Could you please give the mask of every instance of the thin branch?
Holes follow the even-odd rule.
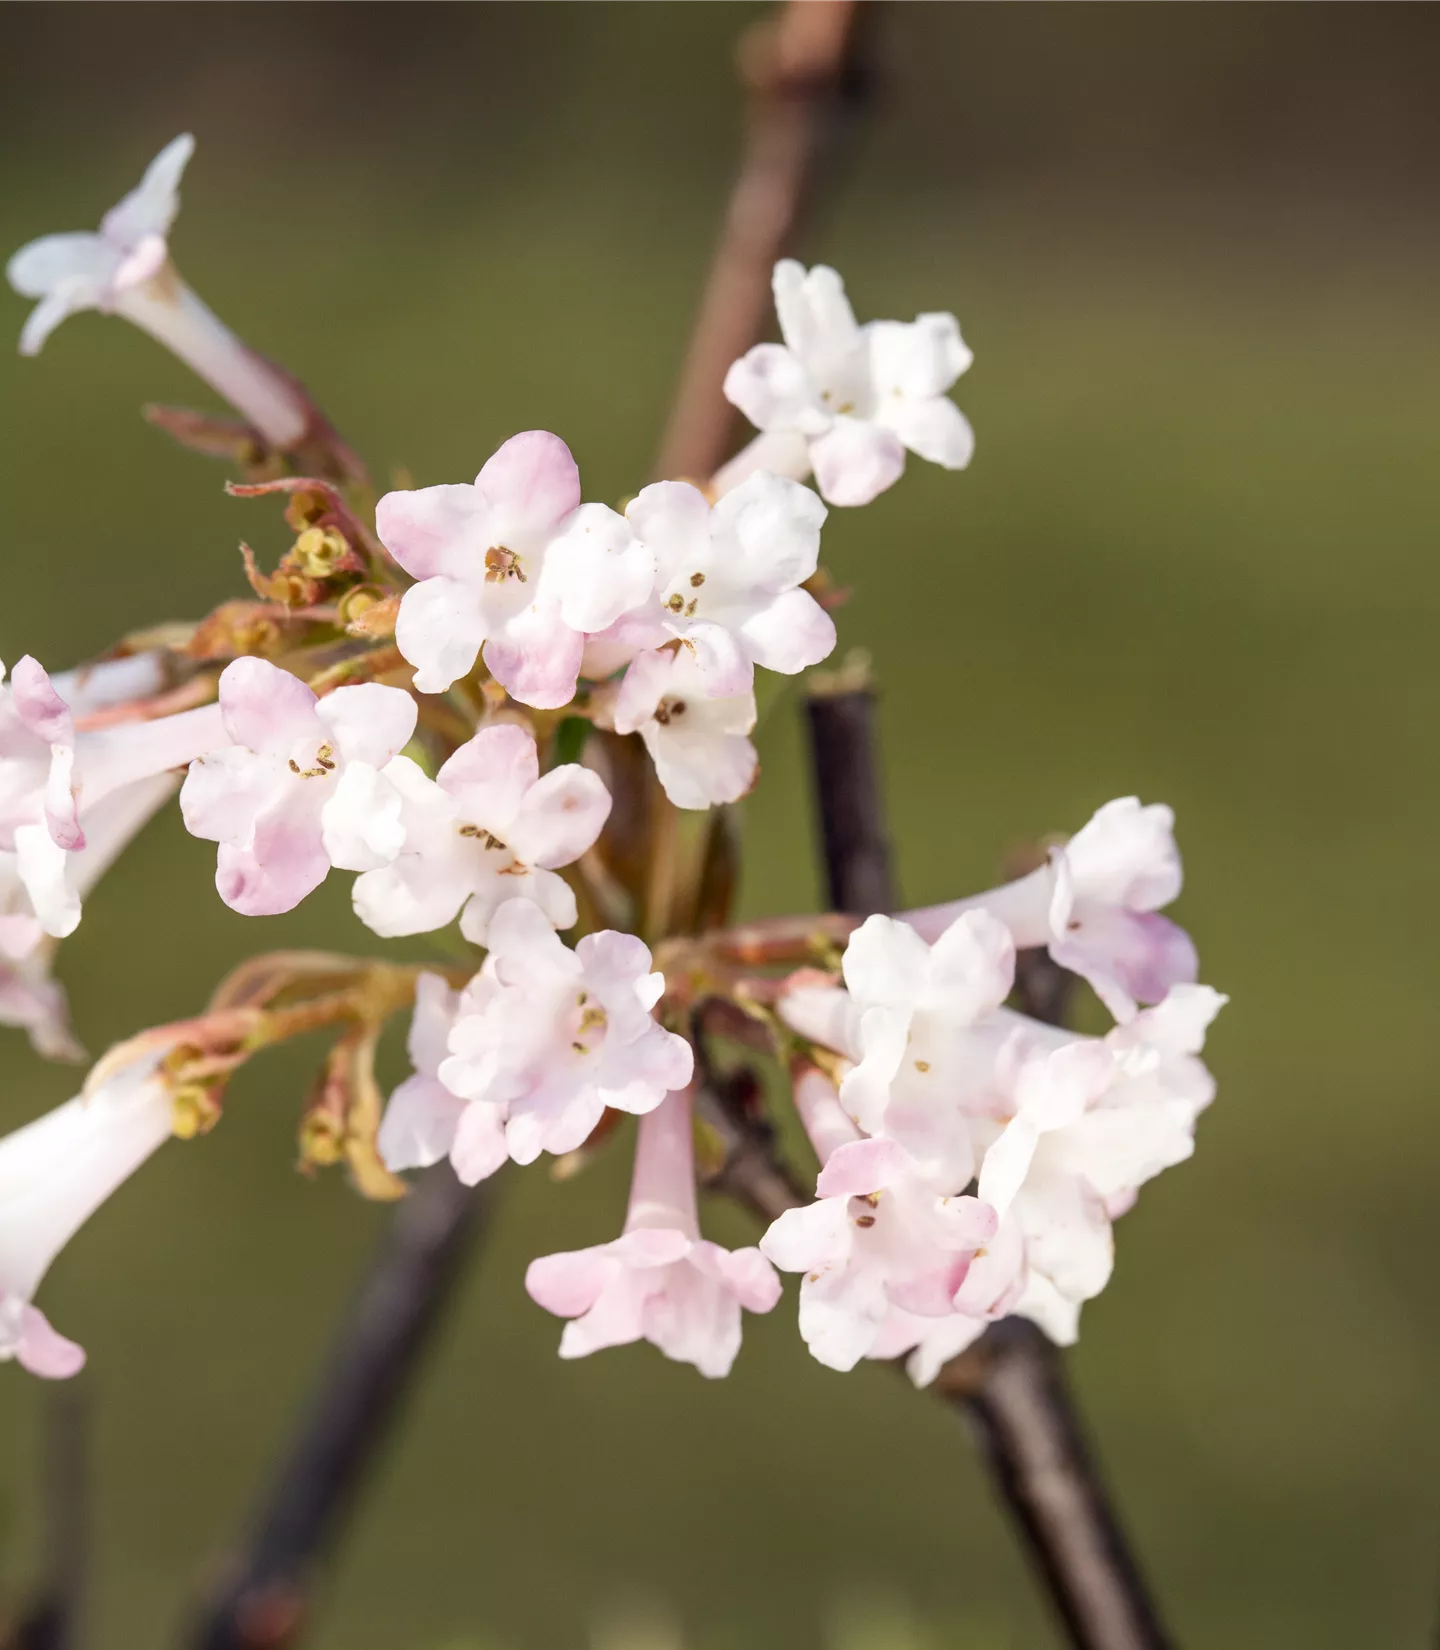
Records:
[[[1159,1622],[1087,1441],[1061,1355],[1036,1326],[1020,1318],[993,1325],[974,1347],[944,1368],[933,1390],[962,1409],[981,1443],[998,1491],[1016,1524],[1075,1650],[1166,1650],[1171,1642]],[[857,915],[898,905],[874,747],[874,703],[868,687],[859,687],[813,699],[809,708],[817,812],[822,822],[828,884],[836,904]],[[1043,967],[1031,968],[1026,983],[1032,1006],[1063,1013],[1064,995]]]
[[[483,1220],[485,1193],[460,1184],[446,1163],[429,1170],[398,1210],[337,1336],[310,1405],[285,1452],[249,1537],[181,1641],[193,1650],[280,1650],[296,1642],[305,1620],[313,1572],[338,1535],[365,1474],[381,1450]]]
[[[770,281],[774,263],[786,253],[813,195],[820,168],[842,126],[844,111],[864,84],[858,70],[861,8],[857,0],[789,0],[777,13],[758,22],[742,37],[738,66],[750,92],[742,159],[655,469],[658,477],[702,479],[712,474],[731,453],[738,418],[720,391],[727,367],[762,337],[770,311]]]
[[[75,1382],[47,1390],[42,1465],[42,1502],[45,1537],[45,1576],[37,1596],[4,1640],[4,1650],[74,1650],[81,1643],[84,1599],[88,1578],[90,1478],[90,1393],[84,1382]]]

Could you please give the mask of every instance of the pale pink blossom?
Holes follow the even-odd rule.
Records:
[[[825,507],[810,489],[772,474],[758,472],[713,507],[697,487],[669,480],[647,486],[627,507],[626,517],[638,537],[653,554],[656,568],[655,591],[644,612],[652,626],[652,647],[676,640],[692,655],[710,697],[736,696],[752,689],[755,665],[792,675],[823,660],[835,647],[834,622],[802,585],[816,573]]]
[[[838,273],[824,265],[807,270],[790,259],[775,266],[772,288],[784,344],[759,344],[729,368],[723,392],[764,434],[715,476],[714,490],[722,496],[760,467],[800,478],[813,469],[820,492],[833,505],[861,505],[869,502],[900,478],[907,450],[951,470],[965,468],[973,454],[974,438],[968,422],[945,394],[973,360],[952,314],[924,313],[912,323],[882,321],[858,325]]]
[[[730,1251],[700,1237],[695,1191],[690,1093],[683,1088],[640,1119],[629,1207],[623,1235],[612,1242],[579,1251],[549,1255],[530,1263],[525,1286],[535,1302],[569,1321],[561,1337],[560,1355],[569,1359],[644,1338],[674,1360],[690,1363],[709,1378],[727,1375],[741,1346],[741,1309],[763,1313],[773,1309],[781,1294],[780,1281],[758,1247]]]
[[[11,286],[22,295],[39,300],[24,326],[19,346],[23,355],[35,355],[56,326],[69,315],[88,308],[118,314],[157,338],[238,409],[270,444],[283,449],[294,445],[304,434],[310,418],[303,398],[286,378],[241,343],[182,280],[170,259],[168,237],[179,209],[179,182],[195,146],[187,133],[173,140],[152,162],[139,185],[104,216],[99,232],[57,233],[29,243],[13,255],[6,270]]]
[[[0,693],[0,851],[15,855],[14,868],[27,893],[33,917],[45,933],[60,938],[72,932],[81,918],[80,883],[67,868],[67,856],[86,847],[86,822],[106,799],[131,786],[147,783],[183,765],[224,738],[218,707],[207,706],[173,715],[77,733],[71,709],[39,663],[27,655],[16,664],[8,685]]]
[[[982,911],[963,914],[930,946],[906,922],[873,915],[851,936],[843,959],[844,989],[810,988],[791,992],[781,1000],[782,1017],[801,1033],[842,1052],[852,1064],[840,1084],[840,1103],[865,1133],[893,1138],[916,1158],[928,1178],[944,1190],[959,1191],[973,1178],[977,1163],[975,1119],[1007,1112],[1009,1076],[1004,1054],[1015,1030],[996,1013],[1013,983],[1014,949],[1004,926]]]
[[[654,763],[656,773],[670,801],[680,808],[697,809],[738,801],[753,787],[758,769],[758,757],[750,737],[756,721],[755,697],[750,690],[730,697],[708,697],[702,671],[693,656],[683,649],[644,652],[632,662],[620,685],[613,709],[614,728],[621,733],[639,732]]]
[[[39,827],[22,827],[18,834],[26,853],[0,851],[0,1024],[26,1028],[37,1052],[50,1059],[78,1059],[83,1053],[71,1032],[64,990],[49,974],[57,935],[72,931],[79,920],[83,899],[123,849],[177,789],[178,777],[166,772],[122,786],[81,812],[86,845],[74,851],[63,850]]]
[[[1018,881],[970,898],[906,913],[906,919],[926,939],[936,938],[963,910],[984,909],[1005,923],[1018,947],[1047,946],[1054,961],[1086,978],[1118,1020],[1130,1018],[1139,1003],[1158,1003],[1175,984],[1195,982],[1198,964],[1194,947],[1187,933],[1158,911],[1177,897],[1182,885],[1181,859],[1174,839],[1173,810],[1161,804],[1144,806],[1133,796],[1106,803],[1064,846],[1053,848],[1045,865]]]
[[[416,671],[415,684],[423,692],[442,692],[471,671],[482,648],[486,668],[514,698],[538,708],[558,708],[572,699],[588,633],[602,631],[650,595],[655,572],[653,555],[638,542],[624,519],[602,505],[581,506],[579,472],[565,443],[549,432],[529,431],[511,438],[486,462],[475,482],[388,493],[376,507],[377,532],[389,553],[418,582],[402,599],[395,640]]]
[[[503,1129],[508,1155],[519,1164],[533,1161],[543,1150],[558,1154],[576,1149],[588,1138],[607,1107],[639,1114],[653,1110],[669,1091],[685,1086],[693,1071],[693,1055],[688,1041],[662,1028],[651,1015],[664,990],[664,976],[651,970],[650,950],[636,937],[611,930],[586,936],[571,950],[564,945],[539,907],[529,900],[511,900],[500,906],[490,921],[487,961],[466,990],[449,1043],[450,1055],[438,1068],[439,1079],[452,1093],[493,1110]]]
[[[171,1092],[156,1071],[164,1051],[153,1052],[112,1074],[91,1093],[80,1096],[0,1139],[0,1360],[14,1358],[36,1375],[59,1379],[75,1374],[84,1364],[83,1349],[56,1332],[32,1301],[53,1259],[84,1222],[171,1135]]]
[[[393,863],[358,878],[354,890],[355,910],[371,929],[384,936],[410,935],[443,927],[460,915],[461,933],[477,944],[485,944],[490,918],[501,903],[512,898],[533,900],[556,928],[567,929],[578,921],[574,894],[556,870],[577,860],[596,840],[611,808],[610,796],[598,775],[576,764],[563,765],[540,777],[535,739],[527,730],[506,723],[484,728],[447,760],[433,782],[408,758],[396,757],[384,772],[400,793],[403,846]]]
[[[783,1213],[761,1238],[760,1250],[782,1270],[801,1272],[799,1330],[814,1357],[831,1368],[847,1370],[875,1350],[893,1312],[936,1321],[954,1316],[956,1297],[977,1254],[996,1232],[996,1213],[975,1197],[940,1193],[914,1158],[891,1138],[863,1138],[843,1109],[832,1085],[819,1072],[809,1072],[795,1086],[796,1105],[822,1163],[815,1203]],[[896,1346],[886,1355],[909,1349]]]
[[[289,911],[323,881],[330,867],[367,872],[389,862],[401,850],[401,793],[381,771],[414,733],[417,706],[408,692],[374,683],[342,687],[320,700],[300,679],[261,658],[243,657],[226,666],[219,683],[219,708],[228,745],[219,740],[190,766],[179,800],[188,831],[219,844],[216,886],[225,903],[248,916]]]

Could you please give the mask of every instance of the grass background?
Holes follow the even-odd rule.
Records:
[[[1115,1282],[1088,1314],[1072,1367],[1122,1503],[1182,1642],[1193,1650],[1330,1650],[1426,1644],[1436,1599],[1435,1082],[1433,1072],[1437,514],[1436,12],[1426,7],[886,7],[878,17],[882,91],[849,175],[804,250],[842,268],[863,317],[954,307],[978,358],[958,394],[980,436],[972,471],[954,478],[919,465],[876,506],[831,518],[826,561],[854,589],[841,640],[871,648],[884,689],[884,750],[905,891],[918,903],[984,886],[1013,842],[1080,823],[1100,801],[1132,791],[1176,805],[1189,880],[1180,912],[1230,1005],[1211,1042],[1220,1092],[1194,1161],[1153,1187],[1122,1227]],[[623,496],[646,471],[724,196],[740,118],[729,53],[753,6],[242,6],[8,7],[0,21],[0,245],[94,222],[176,130],[200,137],[173,246],[188,278],[242,335],[297,370],[379,473],[403,464],[421,483],[470,475],[504,436],[542,424],[572,443],[591,498]],[[886,1600],[966,1650],[1048,1650],[1056,1640],[954,1421],[873,1369],[842,1378],[811,1363],[793,1332],[793,1299],[754,1325],[733,1378],[714,1386],[640,1348],[562,1366],[555,1324],[522,1295],[528,1256],[609,1236],[624,1194],[623,1150],[575,1184],[513,1176],[494,1230],[326,1590],[315,1650],[561,1650],[637,1600],[673,1612],[695,1650],[884,1649],[864,1611]],[[240,1523],[382,1218],[333,1178],[309,1184],[291,1171],[293,1118],[314,1049],[279,1056],[245,1074],[215,1135],[163,1153],[56,1265],[45,1304],[89,1349],[98,1421],[94,1643],[101,1650],[168,1644],[194,1578]],[[222,472],[173,448],[134,416],[141,399],[205,400],[179,367],[115,321],[73,320],[33,363],[0,352],[5,593],[0,653],[65,665],[152,618],[197,614],[238,588],[237,539],[280,550],[279,516],[221,496]],[[251,950],[289,943],[363,947],[340,877],[291,918],[241,920],[213,897],[211,855],[167,816],[93,897],[61,964],[91,1047],[199,1006],[217,975]],[[793,697],[763,727],[764,783],[745,807],[747,911],[786,911],[818,898]],[[18,1588],[32,1563],[39,1389],[0,1370],[0,1579]],[[11,1127],[70,1092],[10,1034],[0,1049],[0,1124]]]

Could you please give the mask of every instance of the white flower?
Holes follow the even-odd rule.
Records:
[[[783,344],[759,344],[729,368],[723,392],[765,434],[714,478],[716,493],[725,494],[760,465],[798,476],[812,468],[821,494],[833,505],[862,505],[890,487],[903,472],[906,449],[950,470],[965,468],[974,453],[971,427],[945,393],[972,362],[952,314],[925,313],[909,324],[885,320],[858,326],[838,273],[822,265],[808,271],[790,259],[775,266],[773,285]]]
[[[815,1203],[781,1214],[759,1242],[762,1253],[783,1270],[804,1273],[800,1294],[800,1332],[815,1359],[830,1367],[846,1371],[874,1350],[893,1313],[937,1321],[954,1316],[954,1301],[977,1254],[996,1232],[995,1212],[974,1197],[943,1195],[928,1183],[915,1160],[892,1139],[863,1139],[840,1107],[834,1088],[819,1072],[809,1072],[796,1084],[796,1105],[822,1163]]]
[[[139,186],[105,215],[99,231],[50,235],[29,243],[13,255],[6,271],[12,287],[22,295],[39,300],[21,332],[20,350],[34,356],[57,325],[69,315],[88,308],[118,314],[150,333],[228,399],[272,445],[284,449],[298,442],[310,424],[304,399],[288,381],[242,344],[180,278],[169,258],[168,236],[179,209],[179,182],[194,149],[194,138],[187,133],[173,140],[151,163]]]
[[[378,868],[398,854],[403,840],[400,791],[380,771],[413,735],[417,712],[413,697],[399,689],[371,683],[339,688],[322,700],[296,677],[261,658],[243,657],[228,664],[219,681],[220,711],[230,744],[219,743],[191,764],[179,798],[186,827],[194,835],[219,843],[216,884],[223,901],[248,916],[289,911],[323,881],[330,867],[362,871]]]
[[[792,675],[825,659],[835,645],[835,624],[802,585],[817,569],[821,527],[828,512],[814,493],[796,482],[759,472],[712,507],[700,490],[679,481],[648,485],[627,507],[626,518],[653,556],[656,568],[655,592],[645,612],[653,628],[653,647],[675,639],[693,656],[710,697],[736,696],[752,689],[754,665]]]
[[[587,936],[572,951],[563,944],[540,909],[528,900],[512,900],[502,905],[491,919],[486,963],[466,991],[449,1041],[450,1055],[438,1068],[439,1080],[454,1093],[480,1106],[494,1108],[503,1125],[508,1153],[515,1162],[529,1163],[545,1150],[557,1154],[576,1149],[588,1138],[607,1106],[641,1115],[659,1105],[667,1092],[686,1085],[694,1067],[690,1044],[656,1023],[651,1012],[664,991],[664,976],[650,971],[650,951],[638,938],[611,930]]]
[[[82,1349],[55,1332],[32,1300],[53,1259],[84,1222],[171,1135],[171,1092],[156,1072],[164,1051],[153,1051],[110,1076],[92,1094],[79,1096],[0,1140],[0,1360],[14,1358],[35,1374],[55,1378],[71,1376],[85,1363]]]
[[[1174,985],[1194,983],[1198,965],[1194,947],[1187,933],[1158,911],[1178,897],[1182,882],[1181,860],[1174,838],[1174,812],[1162,804],[1144,806],[1133,796],[1106,803],[1065,845],[1052,849],[1047,864],[1020,880],[966,899],[906,913],[904,918],[926,939],[936,938],[965,910],[983,909],[1006,924],[1017,947],[1047,946],[1054,961],[1086,978],[1119,1021],[1132,1017],[1139,1002],[1158,1003]]]
[[[354,888],[355,911],[377,933],[387,936],[409,935],[446,926],[460,912],[462,933],[470,940],[483,945],[493,911],[508,898],[535,900],[555,928],[569,928],[578,920],[574,895],[555,869],[573,863],[594,843],[610,811],[610,796],[597,774],[575,764],[560,766],[540,778],[535,740],[524,728],[502,724],[483,729],[448,759],[433,782],[408,758],[396,757],[383,772],[401,794],[402,849],[393,863],[359,877]]]
[[[539,1305],[569,1320],[561,1338],[560,1355],[567,1359],[645,1338],[674,1360],[690,1363],[711,1379],[727,1375],[740,1348],[742,1308],[768,1313],[778,1301],[782,1289],[772,1266],[755,1246],[731,1251],[700,1237],[695,1196],[690,1094],[682,1089],[640,1119],[628,1212],[623,1236],[607,1244],[535,1259],[526,1271],[526,1289]]]
[[[664,650],[641,653],[628,668],[616,698],[613,715],[617,733],[640,732],[668,798],[679,808],[696,809],[733,802],[745,795],[754,783],[759,762],[750,735],[757,721],[754,693],[748,691],[729,697],[709,698],[699,664],[688,652]]]

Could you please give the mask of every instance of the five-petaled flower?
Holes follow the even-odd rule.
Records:
[[[597,774],[575,764],[562,765],[540,778],[535,738],[525,729],[503,723],[483,729],[447,759],[433,782],[408,757],[396,757],[383,771],[401,795],[402,848],[393,862],[358,878],[353,892],[356,912],[375,932],[388,936],[415,934],[446,926],[459,913],[463,935],[483,945],[491,916],[506,899],[532,899],[556,928],[567,929],[578,920],[574,894],[555,869],[574,863],[594,842],[610,810],[610,795]]]
[[[833,505],[865,505],[893,484],[903,472],[906,450],[953,471],[967,466],[975,443],[969,423],[945,394],[973,360],[952,314],[927,312],[910,324],[887,320],[858,325],[838,273],[822,264],[807,271],[791,259],[775,265],[772,289],[784,344],[759,344],[731,366],[724,383],[725,396],[764,434],[716,477],[717,491],[724,492],[757,467],[800,476],[812,469],[821,494]]]
[[[290,380],[242,344],[181,278],[170,259],[168,236],[179,209],[179,182],[194,149],[194,138],[186,133],[173,140],[153,159],[140,184],[104,216],[99,231],[53,234],[31,242],[12,255],[7,268],[8,280],[18,293],[38,300],[21,333],[20,350],[28,356],[38,353],[48,336],[67,316],[87,308],[118,314],[153,335],[231,402],[270,444],[284,450],[301,440],[311,420],[306,401]]]
[[[419,581],[403,596],[396,631],[397,645],[416,670],[415,684],[423,692],[442,692],[472,669],[481,650],[489,672],[517,700],[540,709],[564,706],[574,695],[587,633],[603,631],[651,593],[654,559],[616,514],[602,506],[581,508],[579,471],[565,443],[546,431],[528,431],[511,438],[487,461],[472,485],[444,485],[385,494],[375,512],[379,537],[399,565]]]
[[[216,886],[226,904],[247,915],[275,914],[291,909],[323,881],[331,866],[365,872],[393,860],[403,843],[400,791],[381,771],[414,733],[416,701],[405,691],[371,683],[339,688],[322,699],[296,677],[265,660],[248,656],[228,664],[219,682],[220,709],[230,744],[213,749],[191,764],[179,798],[188,831],[218,843]]]
[[[576,1149],[589,1137],[607,1107],[638,1114],[654,1110],[669,1092],[690,1082],[694,1056],[687,1040],[659,1026],[652,1013],[664,990],[664,976],[651,970],[651,952],[637,937],[610,930],[583,936],[572,951],[563,944],[540,909],[528,900],[511,900],[500,907],[490,921],[487,961],[465,992],[449,1041],[450,1055],[437,1069],[441,1083],[476,1106],[492,1108],[503,1127],[506,1153],[517,1163],[530,1163],[543,1151],[559,1154]]]

